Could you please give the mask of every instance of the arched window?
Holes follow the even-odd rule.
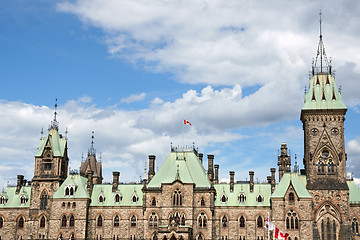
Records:
[[[69,196],[70,194],[69,187],[66,187],[65,190],[65,196]]]
[[[101,194],[98,199],[99,201],[99,203],[103,203],[104,202],[104,198]]]
[[[135,215],[132,215],[131,220],[131,227],[136,227],[136,219]]]
[[[74,227],[75,223],[75,217],[72,215],[70,216],[69,227]]]
[[[121,199],[120,194],[116,194],[115,197],[115,202],[118,203],[119,203]]]
[[[46,209],[47,205],[48,199],[47,191],[45,190],[44,189],[41,195],[40,205],[40,209],[42,210]]]
[[[205,206],[205,202],[204,198],[201,198],[201,206]]]
[[[20,202],[21,204],[25,204],[27,201],[26,202],[26,197],[25,196],[21,196],[20,198]]]
[[[327,218],[326,228],[326,232],[327,238],[328,239],[330,240],[331,238],[331,226],[329,218]]]
[[[70,187],[70,196],[73,196],[74,194],[74,188],[72,187]]]
[[[262,203],[263,201],[263,199],[261,195],[258,195],[257,200],[257,202]]]
[[[289,229],[299,229],[299,219],[295,211],[291,209],[287,214],[286,219],[286,228]]]
[[[246,196],[242,193],[241,193],[238,198],[239,198],[239,202],[241,203],[244,203],[246,200]]]
[[[5,196],[1,196],[0,199],[0,204],[5,204],[6,203],[6,199]]]
[[[289,194],[289,200],[290,202],[294,202],[295,200],[294,194],[295,193],[291,192]]]
[[[75,208],[76,206],[76,202],[73,202],[72,207]]]
[[[63,215],[61,222],[61,227],[66,227],[67,225],[67,219],[65,215]]]
[[[203,240],[204,239],[201,233],[200,233],[197,238],[197,240]]]
[[[71,240],[75,240],[75,234],[73,233],[71,233],[70,238]]]
[[[321,234],[323,240],[325,237],[325,233],[324,222],[322,219],[321,228]]]
[[[221,202],[224,203],[226,203],[227,199],[226,195],[224,193],[221,198]]]
[[[117,214],[114,218],[113,226],[115,227],[119,227],[119,221],[120,223],[119,219],[120,220],[118,215]]]
[[[40,219],[40,228],[45,228],[45,218],[43,215]]]
[[[245,228],[245,220],[244,216],[241,216],[239,221],[240,223],[240,228]]]
[[[199,216],[198,220],[198,224],[199,228],[205,228],[207,225],[207,218],[204,212],[202,212]]]
[[[224,228],[228,226],[227,216],[226,218],[225,214],[222,219],[222,227],[224,227]]]
[[[157,234],[155,232],[152,238],[152,240],[158,240]]]
[[[4,221],[3,217],[0,216],[0,228],[3,228],[4,226]]]
[[[152,206],[156,206],[156,198],[154,197],[153,196],[151,204]]]
[[[174,217],[175,222],[178,224],[180,223],[180,217],[178,212],[175,212]]]
[[[182,204],[182,200],[181,191],[178,189],[177,188],[174,192],[173,197],[173,205],[176,206],[181,206]]]
[[[185,220],[185,215],[183,214],[181,218],[181,225],[185,226],[183,225],[185,225],[186,218]]]
[[[103,219],[101,215],[100,214],[97,220],[97,227],[102,227],[103,225]]]
[[[258,228],[262,228],[263,226],[263,220],[261,216],[260,215],[257,219],[257,226]]]
[[[153,216],[151,215],[149,219],[149,227],[153,227]]]
[[[154,222],[153,223],[154,227],[157,227],[158,225],[158,220],[156,214],[154,217]]]
[[[65,207],[66,206],[65,202],[62,202],[62,207]]]
[[[58,238],[59,240],[63,240],[63,234],[61,232],[58,236]]]
[[[136,195],[134,194],[132,197],[132,202],[135,203],[136,203],[138,199]]]
[[[19,229],[23,229],[24,227],[24,218],[21,216],[18,221],[18,227]]]
[[[295,229],[299,229],[299,221],[297,217],[295,217]]]
[[[334,219],[333,222],[333,239],[336,240],[337,239],[336,236],[337,238],[336,231],[336,224]]]

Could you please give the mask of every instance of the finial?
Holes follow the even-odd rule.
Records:
[[[43,139],[43,135],[44,131],[43,130],[43,126],[40,133],[41,133],[40,141],[41,140]]]
[[[92,140],[91,143],[91,147],[88,151],[88,156],[91,155],[95,156],[96,154],[96,152],[94,148],[94,131],[92,131],[92,138],[91,136]]]
[[[319,16],[320,30],[320,38],[322,38],[322,25],[321,27],[322,21],[322,13],[320,9]]]
[[[102,159],[102,152],[100,152],[100,156],[99,160],[101,163]]]
[[[67,140],[68,139],[67,134],[69,133],[67,128],[66,126],[65,135],[65,139]]]
[[[82,156],[81,157],[83,163],[84,160],[84,155],[82,151]]]
[[[342,85],[340,85],[339,88],[339,90],[338,90],[341,95],[342,91]]]
[[[57,115],[57,108],[58,106],[57,101],[57,97],[55,100],[55,106],[54,104],[55,109],[54,113],[54,117],[53,122],[52,120],[48,130],[50,131],[52,129],[58,130],[59,124],[57,121],[56,117]]]

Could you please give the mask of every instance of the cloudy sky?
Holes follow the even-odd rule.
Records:
[[[170,146],[196,145],[203,154],[215,154],[215,163],[220,164],[220,179],[227,179],[229,170],[235,170],[237,180],[246,180],[249,170],[255,170],[255,180],[265,181],[271,167],[276,167],[278,150],[282,141],[287,142],[294,161],[295,153],[300,164],[303,157],[303,132],[299,117],[312,60],[315,56],[319,37],[319,9],[323,11],[323,32],[325,47],[336,71],[337,86],[341,86],[344,101],[348,108],[345,129],[348,158],[348,172],[353,172],[355,177],[360,178],[360,94],[360,44],[360,6],[358,1],[292,1],[150,0],[96,0],[52,1],[2,0],[0,10],[0,153],[0,186],[16,182],[16,174],[24,174],[27,179],[32,179],[34,159],[42,127],[46,132],[53,115],[55,98],[59,99],[58,118],[62,134],[67,130],[70,164],[71,169],[79,169],[83,154],[85,158],[91,141],[91,131],[95,132],[95,146],[99,160],[101,152],[105,181],[111,181],[111,171],[121,171],[121,181],[138,181],[143,174],[148,154],[155,154],[158,168],[170,151]],[[190,121],[193,126],[183,125],[183,119]]]

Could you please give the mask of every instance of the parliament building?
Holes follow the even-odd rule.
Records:
[[[280,151],[277,157],[278,168],[271,168],[267,177],[263,176],[265,182],[254,182],[254,171],[249,171],[248,181],[235,181],[235,171],[229,171],[229,181],[225,183],[219,182],[219,165],[214,163],[214,155],[205,155],[192,148],[172,148],[168,156],[156,172],[155,169],[155,155],[148,155],[148,171],[144,181],[130,184],[120,182],[120,172],[113,172],[113,183],[102,183],[102,163],[98,161],[92,143],[87,158],[81,164],[79,172],[68,172],[69,161],[67,139],[60,134],[56,114],[50,126],[47,136],[41,139],[35,156],[34,175],[30,182],[21,175],[17,175],[17,185],[7,187],[0,195],[0,240],[37,239],[45,239],[142,240],[261,240],[274,239],[274,235],[268,233],[265,227],[266,219],[270,217],[274,225],[284,232],[289,233],[288,240],[339,240],[360,239],[359,231],[360,209],[360,191],[352,179],[347,178],[346,169],[347,157],[344,138],[344,122],[347,109],[337,88],[331,64],[326,57],[321,33],[316,56],[312,66],[312,71],[300,117],[303,125],[304,137],[304,169],[292,171],[291,158],[288,152],[286,143],[279,143]]]

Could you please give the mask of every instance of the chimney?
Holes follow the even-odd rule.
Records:
[[[113,174],[113,179],[112,188],[112,192],[116,192],[116,191],[118,187],[119,182],[119,178],[120,172],[114,171]]]
[[[254,171],[249,171],[250,181],[250,192],[253,192],[254,188]]]
[[[149,155],[148,157],[149,161],[149,165],[148,178],[148,182],[150,182],[150,181],[155,174],[155,170],[154,172],[155,166],[155,160],[156,156],[154,155]]]
[[[215,171],[215,176],[214,183],[217,184],[219,183],[218,174],[219,165],[217,164],[214,165]]]
[[[271,176],[267,176],[267,183],[270,184],[271,184],[272,178]]]
[[[24,178],[24,176],[22,175],[17,175],[17,183],[16,190],[16,194],[20,194],[19,193],[23,184]]]
[[[213,181],[213,165],[214,155],[207,155],[208,159],[208,177],[211,182]]]
[[[235,172],[233,171],[229,171],[230,179],[230,192],[233,192],[234,190],[234,178]]]
[[[94,172],[95,171],[89,170],[87,172],[87,191],[90,197],[91,197],[93,186],[93,179],[92,181]]]
[[[202,165],[203,156],[203,153],[199,153],[198,156],[199,159]]]
[[[272,168],[270,169],[271,173],[271,192],[273,193],[275,189],[275,176],[276,168]]]

